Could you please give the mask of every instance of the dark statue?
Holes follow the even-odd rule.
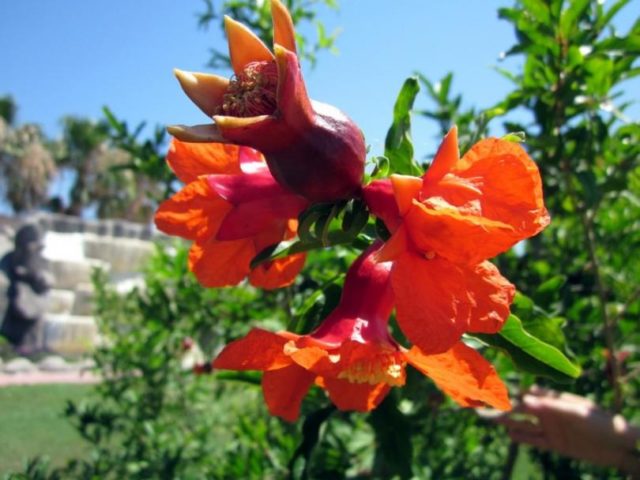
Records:
[[[42,256],[43,245],[41,232],[37,226],[32,224],[28,224],[21,227],[15,235],[14,250],[6,254],[0,261],[0,268],[8,278],[9,284],[7,292],[8,306],[0,329],[0,333],[17,349],[25,353],[29,353],[39,348],[38,334],[39,326],[48,305],[48,292],[51,287],[53,278],[47,267],[46,261]]]

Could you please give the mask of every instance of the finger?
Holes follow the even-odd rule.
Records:
[[[586,417],[591,414],[594,410],[593,406],[582,401],[578,402],[565,398],[559,396],[554,398],[537,396],[525,394],[522,400],[523,411],[538,417],[544,422],[547,417],[552,418],[561,417]]]
[[[594,406],[595,408],[595,403],[590,399],[568,392],[560,392],[536,385],[532,385],[525,395],[531,395],[537,397],[543,397],[551,400],[555,399],[583,405]]]

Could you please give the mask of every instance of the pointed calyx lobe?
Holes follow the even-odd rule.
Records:
[[[155,216],[156,225],[161,231],[194,241],[189,253],[189,266],[203,286],[216,287],[235,285],[247,277],[254,286],[265,288],[278,288],[292,283],[303,265],[306,256],[299,254],[264,263],[252,270],[249,262],[264,248],[296,235],[298,214],[309,205],[307,200],[283,189],[271,176],[260,154],[252,149],[233,145],[184,143],[173,139],[167,160],[176,175],[187,184],[175,195],[161,204]]]
[[[314,202],[348,198],[360,191],[364,168],[366,150],[362,133],[352,121],[336,108],[309,100],[295,49],[295,34],[289,13],[279,0],[272,0],[275,45],[273,53],[245,26],[228,18],[224,19],[229,41],[230,56],[235,78],[230,81],[219,76],[176,71],[179,82],[190,99],[214,121],[213,125],[192,127],[170,127],[169,131],[179,139],[190,142],[224,142],[253,147],[263,152],[273,177],[285,188]]]
[[[442,353],[451,348],[464,332],[494,333],[499,331],[508,316],[515,289],[487,259],[505,251],[519,241],[539,233],[550,221],[543,202],[541,182],[537,167],[518,144],[494,138],[480,140],[460,159],[458,151],[455,126],[445,138],[431,166],[421,178],[395,175],[389,179],[376,181],[365,187],[363,196],[372,212],[383,220],[392,235],[377,256],[379,261],[393,261],[392,282],[396,298],[398,322],[408,338],[426,353]]]
[[[397,343],[389,334],[387,324],[394,300],[390,282],[390,263],[375,262],[374,256],[380,247],[379,242],[364,252],[349,270],[338,307],[311,334],[299,336],[287,332],[271,333],[256,328],[245,337],[229,344],[214,361],[213,366],[220,369],[264,371],[263,388],[266,403],[271,413],[291,421],[299,417],[300,403],[313,383],[326,390],[331,401],[341,410],[369,411],[376,407],[392,387],[405,385],[405,369],[407,362],[433,379],[438,386],[462,406],[475,406],[487,404],[502,409],[510,409],[507,391],[492,366],[477,353],[458,341],[450,350],[438,355],[427,355],[416,347],[408,351]]]

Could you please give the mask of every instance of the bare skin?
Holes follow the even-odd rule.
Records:
[[[561,393],[534,387],[524,395],[522,402],[513,412],[500,418],[498,422],[506,426],[509,435],[513,441],[528,444],[543,450],[548,450],[596,465],[614,467],[626,473],[631,474],[633,479],[640,479],[640,456],[637,449],[637,444],[640,440],[640,429],[631,425],[620,415],[613,415],[601,409],[589,399],[568,393]]]

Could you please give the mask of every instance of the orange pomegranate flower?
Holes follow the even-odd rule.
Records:
[[[393,261],[392,281],[396,302],[398,323],[406,336],[426,353],[445,352],[457,343],[464,332],[497,333],[508,316],[515,289],[487,259],[505,251],[519,241],[539,233],[550,221],[544,205],[539,170],[520,145],[496,138],[481,140],[460,159],[457,142],[457,131],[455,126],[444,139],[431,166],[421,178],[394,174],[390,179],[374,181],[364,189],[364,197],[371,211],[383,220],[392,235],[378,255],[378,261]]]
[[[366,152],[362,133],[354,123],[335,107],[309,100],[296,53],[295,34],[290,14],[280,0],[272,0],[271,5],[274,28],[274,54],[246,26],[226,17],[225,25],[229,41],[230,58],[235,76],[229,79],[215,75],[175,70],[176,75],[185,93],[215,123],[193,127],[177,126],[169,127],[169,132],[179,139],[188,142],[222,142],[250,146],[262,152],[275,179],[287,189],[312,201],[328,201],[350,197],[361,188]]]
[[[161,204],[155,216],[156,225],[163,232],[194,241],[189,253],[189,267],[204,286],[215,287],[235,285],[247,277],[253,286],[270,289],[291,284],[305,262],[304,254],[293,255],[262,264],[252,271],[249,262],[264,248],[295,236],[297,228],[297,215],[309,204],[305,199],[285,190],[273,179],[260,153],[247,147],[211,143],[207,144],[185,143],[173,138],[167,158],[169,165],[185,186],[171,198]]]
[[[437,386],[463,407],[473,407],[487,404],[502,410],[511,409],[506,388],[492,366],[482,356],[462,342],[458,342],[445,352],[429,356],[415,346],[408,350],[397,343],[389,334],[387,324],[394,302],[390,281],[391,263],[376,263],[374,256],[381,246],[379,242],[368,248],[351,267],[347,275],[340,303],[313,333],[301,336],[286,332],[273,333],[260,329],[254,329],[245,337],[228,344],[213,362],[213,368],[236,370],[258,370],[264,372],[262,384],[265,401],[271,413],[290,421],[297,419],[303,398],[314,383],[326,390],[332,402],[341,410],[370,411],[378,405],[393,386],[402,386],[405,382],[405,368],[408,363],[431,378]]]

